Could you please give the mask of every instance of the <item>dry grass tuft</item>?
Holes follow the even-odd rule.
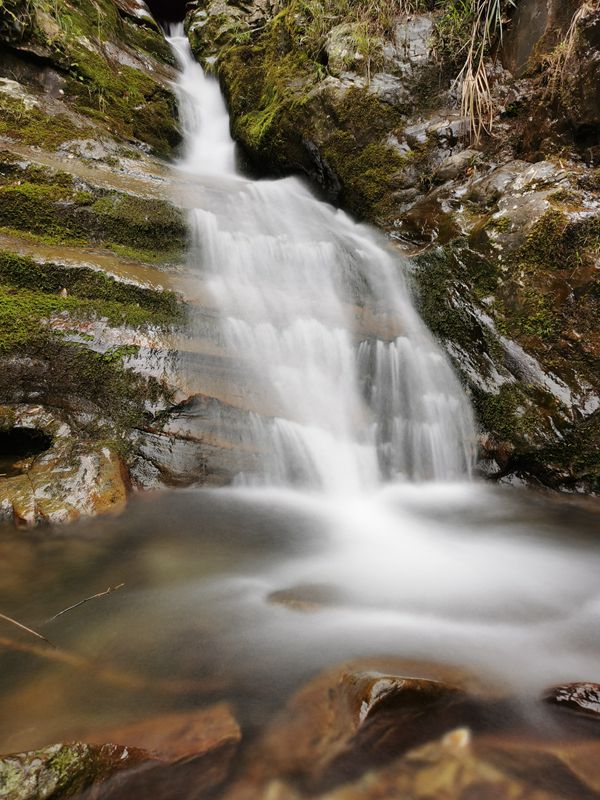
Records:
[[[568,67],[574,57],[579,41],[579,25],[589,15],[600,9],[600,0],[585,0],[575,13],[572,19],[564,39],[559,43],[547,60],[547,73],[548,79],[546,95],[551,99],[558,99],[562,92]]]

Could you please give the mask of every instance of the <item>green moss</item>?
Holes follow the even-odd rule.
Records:
[[[67,142],[77,139],[86,139],[95,137],[94,130],[89,127],[79,127],[65,114],[48,115],[36,106],[30,107],[22,101],[0,92],[0,135],[6,136],[12,139],[51,150],[56,149]]]
[[[114,64],[95,51],[80,46],[74,48],[74,53],[69,65],[70,78],[67,83],[67,93],[80,111],[100,121],[108,122],[111,133],[126,139],[136,139],[149,143],[156,153],[163,155],[168,154],[181,139],[176,123],[177,114],[175,97],[171,91],[162,86],[141,70],[121,65],[117,69]]]
[[[85,411],[88,417],[84,424],[87,435],[124,442],[129,431],[133,428],[147,425],[152,415],[146,411],[146,403],[172,402],[172,392],[156,379],[140,375],[124,367],[123,360],[134,353],[131,347],[114,348],[103,354],[92,351],[84,344],[69,343],[28,318],[21,317],[22,322],[30,328],[27,336],[13,336],[5,349],[0,345],[0,403],[10,404],[29,400],[48,405]],[[3,306],[0,298],[0,344],[4,344],[3,335],[6,330],[2,314]]]
[[[23,289],[17,291],[12,287],[0,284],[0,352],[10,351],[15,345],[26,344],[36,337],[47,319],[59,313],[66,313],[71,317],[78,320],[95,319],[105,319],[112,325],[130,325],[136,327],[151,325],[157,321],[151,312],[132,303],[122,303],[106,300],[91,300],[59,295],[54,296],[47,293]]]
[[[56,187],[52,185],[25,182],[18,185],[0,186],[0,225],[9,225],[13,228],[59,236],[68,235],[69,231],[60,220],[59,203],[69,195],[62,186]]]
[[[512,442],[516,438],[520,438],[522,426],[522,416],[516,412],[522,406],[523,400],[522,393],[518,387],[513,384],[504,384],[498,394],[484,392],[476,387],[473,391],[472,398],[477,417],[484,430],[496,435],[499,439]]]
[[[80,244],[88,242],[110,247],[119,253],[143,261],[154,262],[175,259],[183,252],[187,240],[187,227],[182,212],[166,201],[148,199],[113,191],[82,189],[68,174],[30,167],[15,173],[9,164],[4,164],[4,176],[0,176],[0,227],[41,237],[49,243]]]
[[[185,246],[187,238],[187,227],[181,211],[166,201],[141,198],[116,192],[110,192],[99,198],[89,209],[101,238],[112,243],[144,250],[167,252],[182,250]]]
[[[600,215],[582,220],[571,220],[559,210],[550,209],[534,226],[525,243],[517,255],[516,261],[526,269],[550,269],[554,268],[572,270],[582,265],[585,261],[589,261],[591,255],[600,253]]]
[[[157,28],[135,23],[126,15],[122,16],[117,5],[106,0],[39,0],[28,36],[36,46],[46,52],[54,67],[67,76],[66,99],[72,101],[80,112],[90,117],[118,137],[146,142],[159,154],[168,154],[180,140],[174,95],[168,86],[160,82],[148,71],[121,64],[109,54],[106,43],[122,48],[124,43],[132,49],[167,64],[173,64],[173,56],[164,37]],[[71,139],[91,137],[91,132],[79,129],[66,117],[48,117],[36,107],[28,108],[18,100],[6,98],[0,102],[4,106],[0,131],[33,144],[54,148]],[[38,14],[50,17],[54,25],[42,24]]]
[[[5,252],[0,252],[0,284],[6,287],[31,290],[35,292],[56,295],[63,289],[67,290],[69,295],[80,300],[100,301],[139,309],[151,315],[154,324],[170,324],[179,321],[182,316],[182,305],[174,294],[168,291],[158,292],[131,284],[119,282],[103,273],[80,267],[66,267],[51,263],[40,264],[29,258]]]

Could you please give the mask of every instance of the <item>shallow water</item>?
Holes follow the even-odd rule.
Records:
[[[231,700],[247,730],[256,730],[294,688],[324,667],[352,657],[383,654],[460,666],[518,698],[518,716],[535,718],[536,730],[554,731],[556,718],[546,715],[537,697],[546,686],[566,681],[599,679],[600,647],[596,629],[600,615],[598,509],[545,495],[465,484],[400,486],[372,498],[348,498],[345,504],[286,490],[190,490],[136,499],[122,517],[79,523],[67,533],[18,534],[2,531],[0,585],[3,611],[44,633],[59,648],[84,656],[94,663],[81,667],[49,661],[35,653],[0,650],[0,751],[9,752],[96,734],[104,728],[164,711],[197,707],[219,698]],[[299,593],[316,599],[312,613],[302,613],[293,602],[275,602],[270,594],[311,584],[321,587]],[[120,590],[87,603],[50,622],[44,621],[69,605],[123,582]],[[124,687],[97,672],[101,668],[145,680],[140,689]],[[37,647],[30,637],[3,625],[2,635]]]

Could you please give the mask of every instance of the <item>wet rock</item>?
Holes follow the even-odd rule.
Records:
[[[328,669],[295,694],[250,754],[248,767],[227,793],[228,800],[239,800],[259,796],[270,779],[300,776],[303,790],[315,791],[351,778],[389,759],[408,747],[439,734],[464,714],[465,693],[461,684],[465,677],[450,669],[392,659],[368,659]]]
[[[600,775],[597,767],[600,756],[600,747],[597,740],[578,737],[569,740],[547,741],[526,736],[522,737],[514,736],[489,736],[483,737],[475,742],[474,748],[477,756],[519,781],[523,781],[543,792],[549,792],[552,797],[568,798],[574,800],[589,800],[600,797]]]
[[[52,444],[47,451],[23,463],[23,474],[0,478],[0,516],[14,521],[17,525],[30,527],[41,522],[64,522],[87,516],[124,510],[127,494],[124,468],[119,457],[106,444],[80,441],[66,422],[42,407],[22,405],[14,407],[0,407],[0,422],[14,430],[34,429],[43,432]]]
[[[108,744],[99,746],[75,743],[71,744],[59,744],[37,751],[0,757],[0,796],[4,800],[59,800],[76,796],[94,784],[102,783],[118,772],[129,770],[149,761],[148,755],[135,749]]]
[[[220,703],[208,708],[187,712],[156,716],[119,728],[103,731],[94,735],[91,742],[110,741],[150,752],[153,757],[170,763],[202,757],[210,753],[221,760],[225,771],[241,740],[241,730],[229,705],[225,703]]]
[[[319,800],[405,800],[467,800],[471,798],[502,800],[565,800],[561,791],[546,791],[537,786],[535,779],[516,776],[509,771],[498,766],[477,752],[468,729],[458,729],[452,731],[439,740],[410,751],[406,755],[380,770],[366,774],[356,782],[342,786],[319,796]]]
[[[436,170],[435,176],[438,180],[443,181],[454,179],[471,167],[481,155],[476,151],[471,149],[467,149],[452,155],[443,160]]]
[[[590,144],[597,146],[600,133],[600,10],[585,6],[576,27],[576,42],[574,51],[565,68],[565,78],[562,90],[562,99],[570,122],[583,138],[589,138]]]
[[[202,798],[222,784],[228,777],[241,740],[241,730],[229,706],[225,702],[197,711],[152,717],[122,728],[96,734],[92,739],[125,743],[127,748],[141,749],[153,762],[151,767],[129,776],[126,781],[119,780],[107,789],[101,796],[107,800],[120,800],[136,795],[156,797]]]
[[[382,227],[390,236],[420,255],[414,277],[426,322],[443,343],[472,394],[484,434],[497,443],[497,463],[487,473],[496,480],[510,474],[560,489],[597,491],[600,472],[590,447],[581,456],[575,443],[598,436],[589,420],[600,394],[597,358],[600,348],[597,331],[584,322],[597,319],[596,269],[598,182],[580,160],[596,160],[597,59],[596,12],[585,13],[577,28],[577,44],[564,76],[563,97],[548,107],[547,74],[540,80],[539,58],[555,59],[574,14],[582,4],[576,0],[521,0],[515,7],[502,46],[504,65],[520,75],[517,81],[497,64],[488,68],[498,117],[493,138],[483,138],[471,160],[466,124],[453,85],[454,66],[447,63],[439,69],[439,53],[434,54],[436,15],[418,14],[401,17],[382,34],[378,28],[367,59],[357,46],[353,16],[332,12],[330,28],[322,31],[323,49],[318,55],[330,70],[310,69],[316,54],[306,52],[306,33],[312,20],[302,12],[290,13],[285,5],[265,4],[256,28],[250,22],[251,11],[240,3],[213,0],[191,9],[188,20],[197,57],[212,59],[229,101],[233,132],[261,169],[308,174],[337,203]],[[513,357],[517,347],[539,366],[534,384]],[[578,266],[571,256],[576,251],[584,255]]]
[[[536,57],[551,50],[556,44],[561,31],[566,29],[578,5],[577,0],[522,0],[517,6],[512,23],[507,30],[502,50],[503,64],[517,75],[522,74]]]
[[[344,600],[344,595],[333,586],[314,584],[308,584],[293,587],[289,589],[271,592],[266,599],[271,603],[284,606],[294,611],[309,612],[317,611],[321,608],[341,604]]]
[[[545,692],[543,698],[547,703],[581,714],[598,719],[600,719],[600,684],[590,683],[574,683],[554,687]]]

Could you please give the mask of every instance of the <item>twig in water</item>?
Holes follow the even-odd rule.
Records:
[[[105,596],[122,588],[126,585],[122,583],[114,587],[110,587],[103,592],[98,593],[68,607],[62,610],[46,621],[47,624],[55,620],[62,615],[77,608],[82,605],[92,600]]]
[[[51,641],[41,634],[10,617],[4,614],[0,613],[0,618],[9,623],[15,626],[54,647],[57,647]]]

